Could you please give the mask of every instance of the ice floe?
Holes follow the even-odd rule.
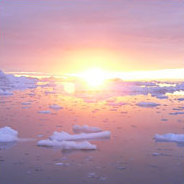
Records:
[[[108,91],[115,92],[115,94],[119,93],[122,95],[121,96],[129,94],[130,95],[146,95],[150,94],[150,95],[159,99],[166,99],[168,98],[167,93],[173,93],[177,91],[184,91],[184,82],[161,82],[157,81],[147,82],[132,82],[124,81],[120,79],[111,79],[106,82],[106,84],[102,90],[107,92]],[[22,77],[17,77],[11,74],[6,74],[1,71],[0,72],[0,95],[12,95],[12,91],[19,89],[22,89],[35,88],[38,86],[42,88],[47,87],[52,87],[54,91],[45,91],[46,94],[53,94],[57,93],[66,92],[65,88],[66,88],[64,79],[59,79],[61,80],[51,77],[52,78],[41,79],[37,79],[29,77],[21,76]],[[77,94],[86,101],[91,102],[96,102],[102,99],[105,99],[111,96],[110,94],[106,93],[105,98],[104,96],[104,92],[101,94],[95,97],[97,98],[89,98],[89,94],[86,98],[85,93],[75,93]],[[83,91],[88,91],[87,87],[82,83],[77,78],[70,82],[70,86],[74,86],[76,92]],[[125,104],[121,103],[118,103],[116,104],[107,104],[109,105],[116,106],[120,106]],[[178,101],[180,101],[184,100],[184,98],[179,98]],[[43,83],[44,81],[44,85],[39,85],[39,83]],[[52,109],[56,109],[58,108],[54,108]]]
[[[184,134],[178,134],[170,133],[166,133],[168,134],[159,135],[161,134],[156,134],[154,137],[154,138],[156,141],[160,141],[171,142],[184,143]]]
[[[180,115],[184,114],[184,112],[182,112],[178,111],[180,112],[176,112],[168,113],[171,115]]]
[[[48,110],[44,110],[46,111],[38,111],[38,113],[43,114],[50,114],[52,112]]]
[[[140,102],[136,104],[137,106],[144,107],[155,107],[160,105],[160,104],[152,102]]]
[[[109,138],[110,138],[111,133],[109,132],[111,131],[105,131],[93,133],[89,133],[73,134],[73,135],[63,131],[62,132],[58,132],[56,130],[51,137],[50,135],[50,138],[51,140],[64,141],[82,140],[98,139]]]
[[[168,96],[164,95],[151,95],[159,99],[168,99]]]
[[[25,105],[31,105],[31,102],[23,102],[20,104]]]
[[[6,126],[7,127],[0,128],[0,142],[14,142],[18,140],[18,132],[15,130],[11,128]]]
[[[54,105],[50,105],[49,108],[56,110],[58,110],[62,109],[62,107],[56,104],[52,104]]]
[[[180,101],[184,101],[184,98],[179,98],[176,100]]]
[[[96,127],[91,127],[87,125],[79,126],[81,125],[73,125],[73,131],[76,133],[92,133],[101,132],[102,130],[100,128]]]
[[[72,141],[61,141],[46,139],[48,140],[42,140],[38,141],[37,145],[39,146],[52,147],[58,147],[62,149],[73,149],[88,150],[92,150],[96,149],[96,145],[94,145],[90,143],[87,141],[78,142]]]
[[[63,131],[59,132],[55,131],[48,139],[38,141],[37,145],[39,146],[52,147],[58,147],[62,149],[96,149],[97,147],[86,140],[97,139],[110,138],[110,131],[106,131],[100,132],[95,132],[91,133],[91,132],[86,133],[74,134],[73,135]],[[92,131],[93,130],[98,131],[96,130],[100,131],[100,129],[96,127],[82,126],[80,126],[76,129],[83,131],[89,130]]]

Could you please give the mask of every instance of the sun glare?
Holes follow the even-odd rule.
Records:
[[[84,80],[85,80],[88,86],[91,87],[95,88],[100,86],[104,84],[105,81],[108,77],[107,72],[106,72],[99,68],[93,68],[89,69],[87,71],[83,72],[80,74],[78,75]]]

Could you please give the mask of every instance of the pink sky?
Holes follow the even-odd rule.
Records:
[[[168,1],[159,0],[77,0],[1,0],[0,2],[0,69],[7,71],[27,71],[50,72],[60,73],[75,72],[82,70],[89,67],[100,67],[117,71],[152,70],[174,68],[184,68],[184,26],[183,22],[184,12],[184,3],[180,0],[166,0]]]

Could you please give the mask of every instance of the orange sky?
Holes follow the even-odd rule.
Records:
[[[66,1],[52,0],[39,0],[35,1],[27,0],[23,1],[19,0],[8,0],[0,2],[0,27],[1,31],[0,40],[0,69],[7,71],[27,71],[44,72],[60,74],[65,73],[75,73],[93,67],[99,67],[107,70],[121,72],[145,70],[156,70],[172,68],[182,68],[184,65],[183,59],[184,47],[184,26],[183,22],[184,12],[184,4],[179,0],[173,1],[169,0],[165,1],[159,0],[142,0],[138,1],[118,0],[113,1],[109,0],[81,0],[77,1],[73,0]]]

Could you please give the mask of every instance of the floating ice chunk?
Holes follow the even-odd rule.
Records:
[[[98,176],[95,172],[92,172],[88,173],[88,178],[98,178]]]
[[[153,102],[140,102],[136,104],[137,106],[144,107],[155,107],[161,105]]]
[[[51,105],[49,106],[51,109],[58,110],[62,109],[62,107],[56,104]]]
[[[31,105],[31,102],[23,102],[20,104],[25,105]]]
[[[180,111],[184,110],[184,107],[182,106],[179,107],[171,109],[175,111]]]
[[[154,139],[158,141],[173,142],[180,142],[178,143],[183,142],[184,142],[184,134],[179,134],[170,133],[166,134],[162,134],[164,135],[156,134],[154,137]]]
[[[161,99],[168,99],[168,96],[164,95],[155,95],[156,98]]]
[[[59,163],[55,163],[55,165],[59,166],[63,166],[65,164],[61,162],[57,162]]]
[[[52,140],[48,139],[46,140],[42,140],[38,141],[37,145],[39,146],[52,147],[58,147],[62,149],[74,149],[87,150],[96,149],[96,145],[94,145],[90,143],[87,141],[78,142],[70,141],[64,141]]]
[[[151,156],[158,156],[162,154],[155,152],[151,154],[153,155]]]
[[[4,128],[0,128],[0,142],[14,142],[18,140],[18,132],[15,130],[9,127],[2,127]]]
[[[179,98],[176,100],[180,101],[184,101],[184,98]]]
[[[92,133],[84,133],[72,135],[66,132],[62,131],[63,132],[54,132],[52,136],[50,138],[51,140],[64,141],[80,140],[98,139],[103,138],[110,138],[111,133],[109,132],[111,131],[107,131]]]
[[[49,111],[39,111],[38,113],[44,114],[48,114],[52,113],[48,110]]]
[[[178,111],[180,112],[176,112],[168,113],[171,115],[179,115],[184,114],[184,112],[182,112]]]
[[[76,133],[90,133],[101,132],[102,130],[100,128],[96,127],[90,127],[87,125],[82,126],[78,125],[74,125],[73,127],[73,131]]]

